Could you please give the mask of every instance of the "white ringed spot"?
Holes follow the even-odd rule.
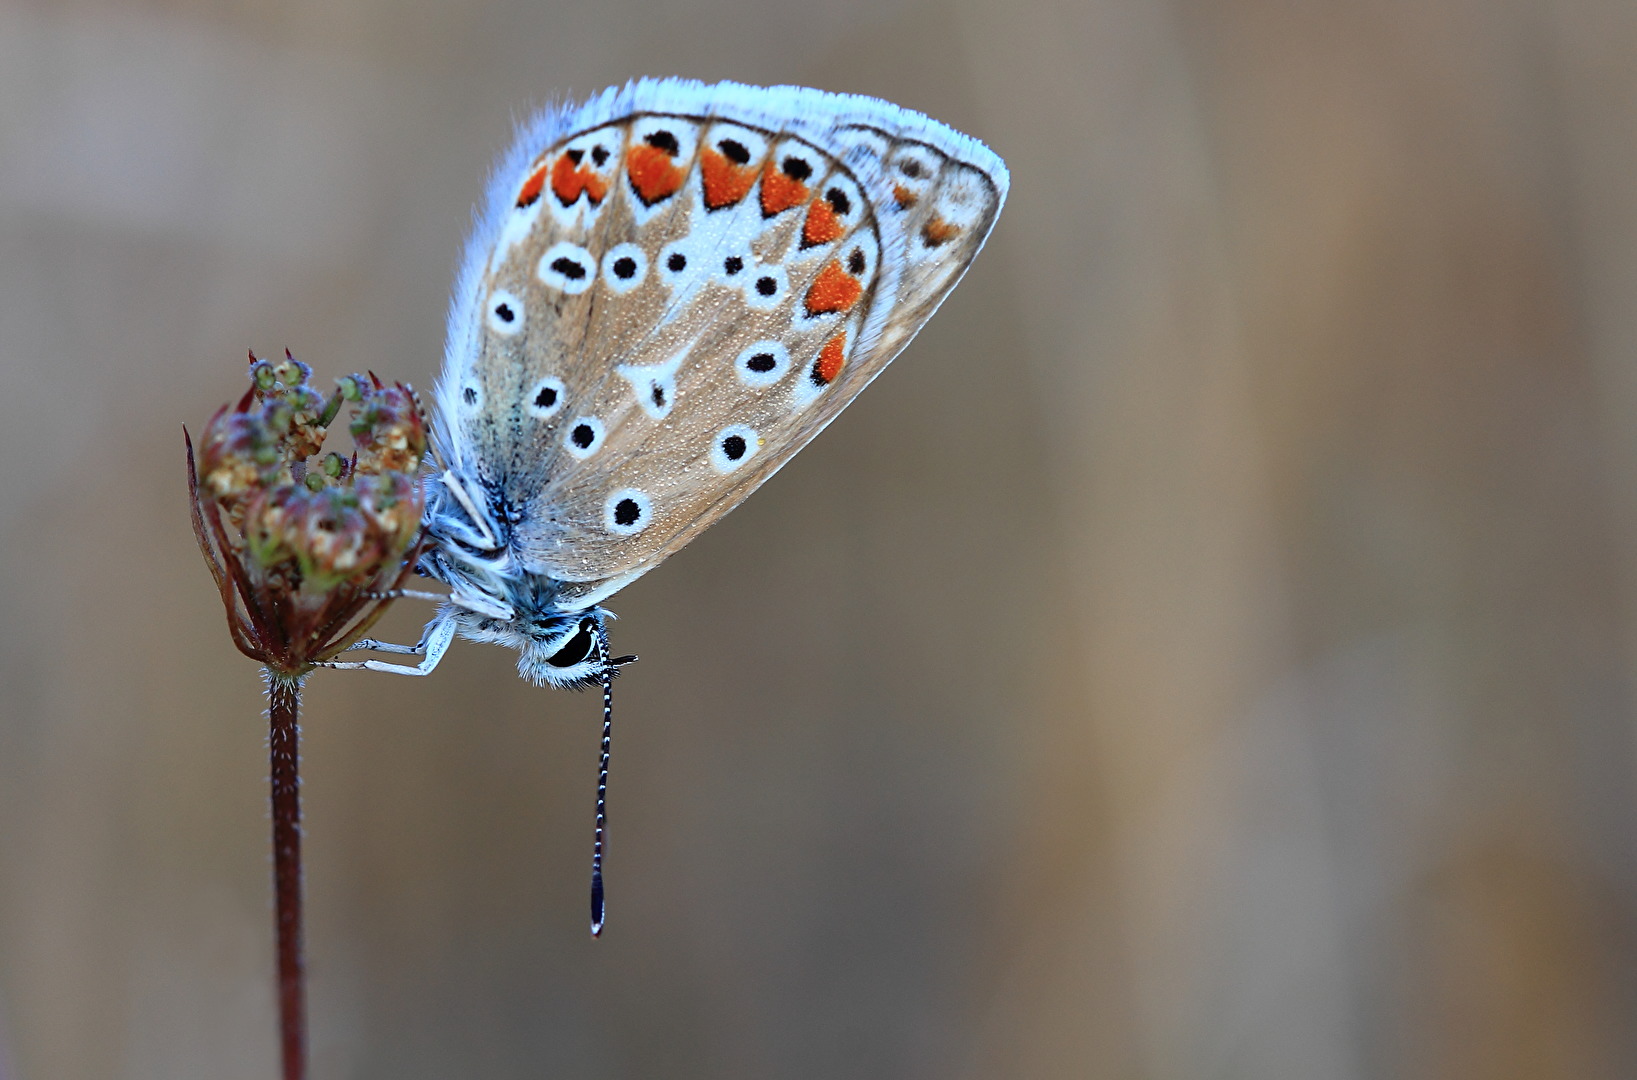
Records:
[[[713,276],[718,280],[733,287],[742,288],[746,285],[755,267],[755,260],[748,250],[737,250],[718,256],[714,265],[709,268]]]
[[[761,445],[761,440],[756,430],[744,425],[730,425],[718,433],[713,444],[710,455],[711,464],[718,472],[729,473],[740,467],[754,455]]]
[[[491,330],[505,336],[514,336],[524,327],[524,311],[521,301],[509,291],[496,289],[490,294],[486,314],[486,321]]]
[[[788,278],[783,268],[776,264],[763,264],[750,269],[744,292],[747,306],[757,309],[773,309],[783,303],[789,290]]]
[[[604,525],[611,532],[621,535],[633,535],[643,530],[648,524],[652,515],[651,500],[647,494],[637,489],[623,489],[610,495],[605,502],[604,513]]]
[[[537,275],[543,283],[562,292],[573,295],[585,292],[595,279],[597,262],[585,248],[568,242],[559,242],[546,251],[538,264]]]
[[[790,368],[790,355],[787,347],[778,341],[764,340],[750,345],[741,352],[734,363],[736,372],[742,384],[754,388],[762,388],[772,385],[781,379]]]
[[[562,408],[566,387],[562,380],[554,376],[548,376],[535,384],[528,396],[526,406],[530,414],[539,419],[549,418]]]
[[[707,265],[697,253],[694,245],[685,239],[675,242],[662,249],[657,260],[658,273],[662,282],[669,286],[674,286],[690,278],[703,275]]]
[[[564,436],[564,445],[571,456],[582,460],[589,457],[599,449],[605,438],[605,428],[601,421],[593,417],[580,417],[570,424]]]
[[[648,268],[648,257],[641,247],[633,243],[621,243],[608,250],[602,258],[602,274],[604,285],[615,294],[624,294],[636,288],[645,279]]]

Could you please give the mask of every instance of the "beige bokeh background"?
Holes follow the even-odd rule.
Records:
[[[1013,200],[965,284],[894,368],[767,489],[617,602],[616,647],[644,655],[618,686],[608,937],[593,944],[584,930],[598,703],[519,684],[503,651],[459,644],[432,680],[326,675],[310,685],[305,748],[314,1077],[1113,1078],[1120,1080],[1629,1077],[1637,1074],[1637,762],[1633,736],[1637,512],[1637,8],[1621,0],[1142,3],[1135,0],[682,0],[657,10],[636,1],[0,3],[0,1078],[263,1078],[274,1074],[264,737],[255,667],[234,652],[187,526],[179,435],[240,387],[243,351],[292,349],[326,377],[363,367],[428,385],[440,355],[445,296],[472,202],[519,109],[643,73],[798,82],[889,97],[980,135],[1011,163]],[[410,639],[423,612],[402,605],[390,630]]]

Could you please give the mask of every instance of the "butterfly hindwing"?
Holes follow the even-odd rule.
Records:
[[[1005,167],[980,144],[921,116],[880,102],[806,90],[645,81],[542,121],[526,133],[498,172],[460,283],[439,399],[445,454],[477,476],[515,512],[513,546],[526,569],[562,582],[557,601],[566,608],[593,604],[677,550],[753,491],[840,412],[927,320],[981,247],[1005,196]]]

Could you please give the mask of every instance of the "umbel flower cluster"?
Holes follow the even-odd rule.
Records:
[[[412,572],[424,499],[418,475],[426,449],[425,423],[413,392],[402,384],[384,385],[372,374],[343,376],[328,399],[309,384],[312,369],[287,354],[280,363],[250,357],[250,388],[236,404],[223,406],[205,427],[196,464],[191,436],[186,440],[193,527],[221,594],[236,646],[275,673],[299,675],[346,648],[368,630]],[[353,454],[321,453],[330,424],[349,405]]]

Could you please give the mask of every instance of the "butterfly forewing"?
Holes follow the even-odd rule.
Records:
[[[755,489],[840,412],[924,324],[981,247],[1005,196],[1005,170],[986,149],[930,120],[879,102],[797,90],[644,82],[551,122],[503,167],[462,295],[473,311],[455,315],[440,402],[483,481],[513,512],[512,547],[529,570],[563,582],[557,602],[567,608],[594,603],[672,553]]]

